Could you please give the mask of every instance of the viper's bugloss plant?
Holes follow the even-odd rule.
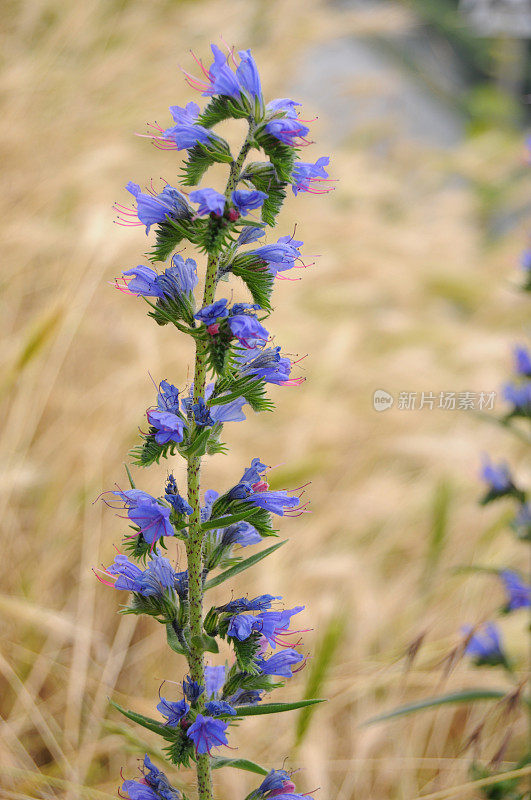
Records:
[[[293,100],[281,98],[265,104],[258,70],[249,50],[225,53],[212,44],[213,62],[207,69],[198,58],[199,78],[185,72],[187,83],[210,100],[202,111],[196,103],[171,107],[168,127],[153,125],[150,136],[158,149],[185,152],[177,188],[168,184],[158,191],[130,181],[125,188],[135,200],[132,206],[117,204],[118,224],[143,226],[154,239],[148,259],[156,266],[142,264],[124,269],[115,286],[127,295],[140,298],[149,305],[148,315],[159,325],[172,325],[196,345],[192,384],[183,392],[167,380],[160,380],[152,406],[146,412],[148,426],[131,455],[133,464],[144,468],[176,455],[187,463],[187,487],[179,487],[172,472],[156,497],[136,488],[128,469],[131,488],[109,492],[130,524],[120,552],[99,576],[103,583],[130,594],[123,613],[149,615],[165,626],[168,645],[188,662],[178,698],[158,697],[158,720],[114,705],[128,718],[161,736],[170,765],[187,767],[195,761],[199,800],[213,798],[211,770],[229,763],[267,777],[247,797],[284,800],[300,798],[287,771],[265,769],[244,759],[223,758],[232,726],[248,715],[278,713],[318,702],[266,703],[264,698],[304,665],[305,655],[299,651],[301,630],[290,630],[292,620],[304,607],[282,608],[282,598],[269,595],[231,599],[206,609],[207,592],[260,561],[284,543],[280,542],[243,559],[239,550],[259,544],[267,537],[277,536],[273,517],[303,514],[300,490],[270,490],[268,482],[269,467],[257,457],[220,492],[201,488],[201,464],[203,457],[227,452],[222,437],[225,423],[243,421],[248,413],[274,410],[266,385],[297,386],[303,379],[292,374],[294,363],[272,342],[267,321],[275,279],[304,264],[300,250],[303,243],[287,233],[268,243],[267,229],[274,226],[288,190],[318,194],[329,192],[328,157],[321,156],[313,163],[300,161],[300,148],[308,143],[308,128]],[[131,800],[174,800],[182,795],[146,755],[139,778],[124,781],[120,792]],[[213,130],[219,122],[245,119],[248,131],[238,153],[234,156],[227,142]],[[251,302],[236,303],[217,294],[219,281],[243,280]],[[187,187],[198,186],[214,163],[226,164],[229,176],[223,190],[203,185],[187,194]],[[184,541],[187,568],[176,569],[164,554],[172,538]],[[229,645],[232,655],[228,662],[206,666],[204,652],[218,654],[220,639]],[[198,254],[187,258],[174,250],[186,241]]]

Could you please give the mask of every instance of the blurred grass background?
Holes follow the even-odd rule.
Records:
[[[292,96],[303,102],[316,144],[304,156],[331,154],[338,189],[327,197],[289,197],[278,230],[280,236],[297,228],[306,254],[321,255],[299,282],[279,282],[271,327],[287,352],[301,354],[307,382],[299,389],[273,389],[279,412],[225,428],[231,455],[209,460],[204,484],[224,489],[254,454],[277,466],[275,484],[294,487],[311,480],[312,513],[280,526],[292,542],[239,581],[235,591],[283,593],[288,607],[304,601],[305,652],[316,654],[282,693],[296,699],[310,687],[330,699],[309,718],[288,715],[252,720],[230,735],[235,751],[267,766],[298,768],[298,787],[323,799],[406,800],[438,790],[460,798],[472,752],[465,744],[492,706],[449,708],[372,727],[361,727],[365,719],[403,702],[468,686],[506,686],[506,679],[495,671],[478,672],[461,662],[447,675],[442,662],[459,640],[459,625],[484,620],[503,600],[493,578],[454,575],[454,567],[475,562],[519,566],[522,552],[503,528],[503,507],[478,510],[478,464],[482,450],[520,463],[519,477],[530,479],[521,443],[464,411],[372,411],[372,392],[380,388],[389,391],[498,391],[510,367],[510,345],[528,334],[528,301],[518,293],[518,262],[530,209],[519,108],[497,70],[496,42],[473,38],[455,15],[455,3],[329,2],[322,0],[153,0],[3,1],[0,137],[3,151],[1,315],[2,477],[0,483],[2,542],[0,693],[1,798],[115,798],[121,766],[132,776],[138,755],[159,744],[110,710],[108,697],[150,716],[161,680],[180,681],[184,664],[165,648],[163,630],[150,621],[116,615],[122,596],[97,584],[90,567],[109,562],[124,529],[112,512],[95,501],[100,492],[126,480],[122,464],[154,395],[148,374],[185,384],[192,351],[172,330],[156,328],[143,314],[142,304],[113,291],[107,282],[144,259],[145,233],[113,226],[111,206],[127,181],[175,180],[180,159],[134,136],[151,120],[167,121],[167,106],[197,99],[184,82],[178,66],[190,67],[189,47],[206,58],[210,40],[254,48],[267,97]],[[477,747],[482,758],[491,758],[514,721],[502,766],[519,758],[525,736],[523,719],[506,720],[492,709]],[[503,629],[520,678],[526,669],[525,619],[518,614],[508,620]],[[217,773],[217,797],[243,797],[256,783],[251,775],[228,769]],[[165,463],[135,477],[141,487],[157,493],[169,467]],[[405,657],[422,635],[423,644],[410,664]],[[323,659],[323,641],[335,645],[332,659]],[[182,464],[172,465],[183,486]]]

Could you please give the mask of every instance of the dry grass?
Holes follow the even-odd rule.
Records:
[[[466,781],[471,752],[463,747],[488,708],[448,709],[374,727],[359,727],[367,717],[407,700],[472,685],[505,685],[503,674],[475,672],[462,662],[446,677],[440,663],[457,642],[460,623],[483,620],[501,601],[490,578],[455,577],[453,567],[473,562],[518,564],[521,552],[500,525],[500,509],[479,511],[475,504],[479,453],[484,450],[522,460],[523,446],[465,412],[372,412],[372,390],[496,390],[506,372],[509,344],[525,334],[526,306],[512,284],[517,254],[524,241],[523,223],[515,223],[505,239],[486,240],[487,189],[499,188],[498,207],[515,211],[524,207],[520,144],[500,136],[487,136],[444,154],[396,139],[383,157],[351,141],[334,149],[334,172],[342,180],[333,196],[289,199],[279,231],[285,233],[297,222],[308,253],[323,254],[301,283],[279,283],[272,326],[288,351],[308,354],[304,386],[275,392],[280,411],[228,429],[231,456],[212,459],[205,471],[209,485],[224,488],[253,454],[276,465],[278,485],[294,486],[311,479],[312,514],[281,526],[292,542],[246,578],[245,591],[283,593],[288,605],[306,601],[309,652],[335,614],[346,614],[346,632],[323,690],[330,702],[317,709],[303,746],[287,763],[302,769],[300,784],[304,792],[320,785],[319,798],[407,799],[448,789],[437,797],[474,796],[455,788]],[[153,393],[148,374],[185,383],[190,355],[185,343],[143,317],[142,305],[112,291],[106,282],[140,260],[145,235],[112,226],[111,205],[128,179],[170,178],[176,174],[176,154],[161,154],[131,134],[191,97],[177,70],[190,46],[203,53],[221,31],[228,41],[254,48],[268,96],[282,95],[309,43],[330,43],[341,34],[410,24],[400,8],[390,5],[373,12],[346,13],[317,0],[187,2],[8,0],[4,3],[1,142],[4,156],[2,311],[2,475],[0,489],[3,553],[0,686],[2,798],[115,798],[121,766],[132,773],[137,755],[158,742],[130,728],[109,709],[108,697],[151,715],[160,681],[181,679],[183,663],[164,649],[163,631],[149,621],[116,616],[121,597],[95,583],[90,567],[109,560],[122,531],[116,517],[93,502],[101,491],[124,479],[122,462]],[[244,755],[277,767],[292,750],[296,720],[287,716],[250,722],[230,737]],[[448,522],[439,552],[430,548],[435,493],[447,486]],[[479,745],[482,757],[491,758],[509,723],[492,710]],[[254,782],[243,772],[218,773],[218,797],[243,797]],[[525,666],[524,619],[517,616],[506,624],[507,643],[522,672]],[[313,126],[320,152],[328,152],[333,121],[322,118]],[[509,764],[522,746],[524,722],[515,718],[512,740],[504,757]],[[417,659],[406,672],[403,654],[423,631],[427,636]],[[168,466],[137,476],[143,488],[157,490]],[[305,672],[291,682],[285,696],[296,697],[304,691]],[[351,86],[348,102],[367,89]]]

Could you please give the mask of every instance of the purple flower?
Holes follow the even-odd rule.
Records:
[[[522,581],[520,577],[515,571],[505,569],[501,571],[499,575],[504,585],[507,596],[506,610],[511,611],[525,607],[531,607],[531,587]]]
[[[265,245],[259,248],[249,251],[249,255],[253,255],[265,262],[268,266],[268,270],[272,275],[276,275],[280,271],[285,271],[291,269],[295,266],[295,261],[301,257],[299,250],[303,243],[294,239],[290,236],[284,236],[279,238],[276,244]]]
[[[301,662],[304,657],[292,648],[287,648],[282,651],[273,655],[268,659],[258,658],[256,664],[264,675],[269,675],[290,678],[292,674],[291,666]]]
[[[163,277],[172,282],[172,287],[173,291],[170,292],[164,291],[171,296],[175,294],[181,295],[185,294],[190,295],[198,282],[197,267],[196,261],[190,258],[185,260],[180,254],[175,254],[172,258],[172,266],[166,270],[159,279],[159,284],[165,289]]]
[[[256,190],[236,190],[232,192],[231,198],[233,203],[241,215],[244,216],[251,210],[261,207],[268,196],[266,193]]]
[[[513,485],[509,470],[506,464],[495,465],[490,461],[488,457],[484,457],[481,473],[481,477],[487,484],[489,491],[497,496],[503,495],[509,492]]]
[[[129,182],[125,188],[135,197],[137,206],[136,210],[120,205],[115,205],[122,224],[130,225],[141,224],[146,226],[146,234],[148,234],[151,226],[165,221],[167,217],[178,219],[191,217],[191,210],[184,195],[173,187],[167,185],[161,193],[154,195],[142,193],[138,184]],[[133,219],[137,217],[138,223]]]
[[[142,593],[142,580],[143,572],[137,565],[133,563],[123,554],[119,554],[115,556],[113,564],[106,568],[105,572],[110,575],[114,576],[118,576],[114,584],[101,580],[107,584],[117,589],[129,590],[134,592]]]
[[[179,493],[176,481],[172,473],[168,478],[165,490],[165,498],[177,513],[183,515],[189,515],[193,513],[193,509],[189,504]]]
[[[169,140],[175,143],[177,151],[190,148],[197,144],[209,144],[210,141],[218,138],[212,131],[208,129],[196,124],[199,113],[199,107],[195,102],[190,102],[184,107],[174,106],[170,107],[170,112],[176,124],[173,126],[163,131],[162,136],[156,138],[159,140]]]
[[[273,600],[282,599],[281,597],[265,594],[250,600],[246,598],[240,598],[232,601],[222,606],[218,607],[218,612],[235,613],[243,611],[259,611],[269,609]]]
[[[329,176],[324,167],[328,165],[330,160],[329,157],[321,156],[314,164],[300,161],[296,162],[292,174],[291,180],[293,193],[296,195],[300,192],[306,192],[314,194],[322,194],[331,191],[330,187],[323,186],[329,178]],[[317,183],[317,187],[313,186]]]
[[[260,625],[258,629],[271,647],[275,649],[277,644],[283,644],[282,639],[289,627],[292,616],[301,612],[304,608],[304,605],[290,610],[276,611],[268,611],[260,613],[257,618],[259,619]]]
[[[242,375],[254,375],[262,379],[266,382],[278,385],[283,385],[293,383],[300,383],[301,379],[290,379],[291,369],[292,365],[289,359],[280,355],[281,347],[263,349],[255,348],[244,350],[236,356],[241,366],[240,371]]]
[[[231,525],[221,531],[221,543],[225,548],[232,545],[247,546],[262,542],[262,537],[254,527],[248,522],[242,521]]]
[[[124,287],[116,283],[117,288],[124,293],[136,296],[153,297],[163,297],[163,292],[157,281],[158,275],[152,268],[141,265],[121,273],[124,277]],[[128,280],[129,276],[133,276]]]
[[[240,614],[232,617],[228,625],[227,635],[240,641],[244,641],[255,631],[260,627],[258,618],[255,617],[249,614]]]
[[[263,237],[266,234],[262,228],[251,225],[246,225],[242,230],[238,237],[237,242],[238,245],[243,245],[251,243]]]
[[[197,683],[199,682],[192,680],[190,676],[185,676],[182,686],[183,686],[183,692],[185,697],[192,705],[196,703],[197,699],[203,694],[204,688]]]
[[[215,425],[214,420],[210,414],[210,410],[206,405],[204,400],[201,396],[196,403],[191,403],[190,407],[195,421],[196,425],[200,427],[205,427]]]
[[[249,467],[245,470],[239,482],[246,482],[252,484],[261,481],[261,476],[266,470],[268,466],[261,462],[259,458],[254,458],[251,463]]]
[[[238,341],[246,347],[255,347],[261,343],[265,344],[269,338],[269,333],[258,321],[255,316],[248,313],[244,313],[228,317],[228,324],[233,335]]]
[[[219,496],[218,492],[214,490],[206,490],[204,497],[205,505],[201,509],[201,522],[205,522],[209,520],[212,511],[212,507],[214,503]]]
[[[191,192],[189,196],[191,201],[198,204],[197,215],[202,216],[212,213],[218,216],[222,216],[224,212],[226,200],[225,196],[212,188],[205,188]]]
[[[527,381],[523,383],[506,383],[503,389],[503,395],[504,399],[512,404],[514,408],[511,414],[525,416],[531,415],[531,381]]]
[[[258,101],[260,108],[262,103],[260,78],[254,61],[249,50],[239,52],[240,62],[234,73],[229,65],[229,58],[215,45],[211,43],[211,49],[214,57],[214,61],[209,68],[205,69],[199,59],[195,59],[199,64],[205,77],[199,79],[185,72],[187,81],[192,87],[200,91],[205,96],[220,95],[240,100],[243,94],[252,100]],[[234,56],[231,50],[230,55],[235,64]]]
[[[299,506],[300,501],[298,497],[289,496],[287,490],[273,491],[261,488],[248,495],[245,499],[257,506],[277,515],[283,516],[286,509],[290,509]]]
[[[294,146],[300,143],[298,140],[304,141],[310,129],[297,119],[293,118],[278,118],[270,121],[266,124],[265,129],[270,135],[287,145]]]
[[[147,418],[151,426],[157,430],[154,436],[155,441],[160,445],[164,445],[172,441],[178,443],[182,442],[183,438],[183,433],[186,423],[181,417],[169,412],[153,410],[147,411]]]
[[[113,491],[112,493],[124,501],[129,519],[138,527],[146,543],[152,544],[163,536],[174,536],[174,531],[169,519],[171,509],[158,503],[156,499],[146,493],[139,490]]]
[[[257,690],[250,690],[239,688],[229,699],[232,706],[251,705],[255,705],[261,701],[261,693]]]
[[[277,791],[283,789],[285,782],[289,781],[289,774],[284,770],[276,770],[272,769],[257,790],[262,794],[267,794],[268,792]]]
[[[516,346],[514,349],[515,364],[517,373],[526,377],[531,377],[531,355],[528,349],[523,346]]]
[[[212,748],[222,745],[227,745],[228,741],[225,732],[228,726],[227,722],[198,714],[193,724],[187,730],[187,735],[194,743],[197,754],[201,754],[210,753]]]
[[[122,792],[127,792],[129,800],[181,800],[182,796],[180,792],[171,786],[165,774],[154,765],[146,754],[144,760],[142,772],[143,776],[141,781],[128,780],[124,782],[121,788]]]
[[[237,713],[233,707],[226,701],[212,700],[207,702],[205,706],[205,710],[207,714],[214,717],[225,716],[233,716]]]
[[[160,411],[167,411],[175,414],[179,412],[179,393],[178,389],[167,381],[164,380],[159,383],[159,389],[157,397],[157,405]]]
[[[246,418],[242,410],[243,407],[247,402],[246,398],[240,397],[223,404],[218,404],[210,407],[210,414],[214,423],[224,423],[234,421],[244,421]]]
[[[216,666],[205,666],[205,696],[210,699],[210,698],[217,697],[223,688],[225,681],[226,668],[223,664]]]
[[[496,627],[493,623],[487,623],[482,626],[478,632],[472,633],[474,629],[469,625],[463,626],[462,631],[469,638],[465,647],[465,653],[473,658],[477,665],[494,665],[507,662],[502,650],[500,635]]]
[[[113,577],[118,576],[114,584],[105,580],[101,581],[117,589],[131,591],[146,597],[162,597],[167,590],[180,589],[182,582],[187,579],[187,572],[176,573],[168,559],[157,554],[153,557],[144,572],[123,554],[117,554],[112,564],[103,572]]]
[[[229,301],[225,299],[221,299],[209,305],[204,307],[198,312],[195,314],[195,318],[200,321],[208,327],[216,323],[218,319],[227,317],[229,315],[229,311],[227,307]]]
[[[288,118],[295,119],[298,117],[298,113],[296,109],[297,106],[301,106],[301,104],[288,98],[279,98],[281,99],[276,99],[267,104],[267,110],[271,113],[284,112],[284,116]]]
[[[531,248],[523,252],[521,256],[520,261],[522,268],[527,272],[531,271]]]
[[[238,52],[241,59],[240,63],[236,70],[236,77],[241,88],[250,98],[261,100],[262,94],[261,83],[260,78],[256,64],[251,55],[250,49]]]
[[[174,727],[178,726],[180,722],[186,715],[190,709],[190,707],[184,698],[176,702],[167,700],[162,696],[160,702],[157,706],[157,709],[163,717],[167,720],[165,724],[169,727]]]

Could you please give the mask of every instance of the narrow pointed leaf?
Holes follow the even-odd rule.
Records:
[[[185,655],[185,651],[179,640],[171,623],[166,624],[167,642],[170,648],[175,652],[182,655]]]
[[[396,708],[391,711],[371,718],[362,724],[369,725],[436,707],[451,704],[459,704],[485,700],[499,700],[507,696],[508,692],[503,690],[475,689],[470,689],[426,699],[421,701]]]
[[[246,759],[236,759],[216,757],[212,757],[211,762],[211,769],[219,769],[223,767],[228,766],[261,775],[267,775],[269,771],[255,763]]]
[[[268,548],[240,562],[232,567],[205,582],[205,590],[210,589],[218,585],[251,567],[272,553],[286,543],[288,540],[284,540],[275,544]]]
[[[248,716],[270,714],[300,709],[304,707],[324,702],[326,701],[323,699],[309,699],[288,703],[279,703],[261,704],[250,706],[242,706],[237,708],[237,716]]]
[[[172,740],[174,736],[170,728],[159,722],[151,718],[130,710],[126,710],[117,703],[112,700],[110,700],[111,705],[127,718],[143,727],[156,733],[168,740]]]

